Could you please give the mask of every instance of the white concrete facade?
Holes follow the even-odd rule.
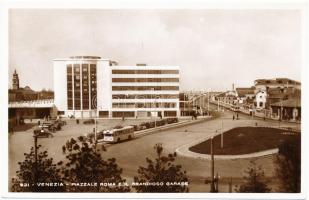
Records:
[[[110,60],[92,56],[76,56],[65,59],[54,59],[54,77],[55,107],[57,108],[58,114],[67,117],[73,116],[77,118],[105,117],[130,117],[134,118],[143,117],[174,117],[179,116],[179,66],[124,66],[112,65]]]
[[[266,107],[267,95],[266,91],[259,91],[256,95],[255,101],[256,103],[256,109],[264,109]]]

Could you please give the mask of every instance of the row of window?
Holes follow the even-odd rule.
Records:
[[[136,94],[135,96],[135,94],[131,95],[123,95],[120,94],[116,95],[112,95],[112,99],[178,99],[179,97],[179,95],[175,94],[176,95],[164,94],[148,94],[140,95]]]
[[[96,99],[94,98],[96,95],[96,64],[68,64],[67,67],[67,104],[69,110],[90,109],[88,108],[94,109],[96,106]]]
[[[158,91],[163,90],[167,90],[178,91],[179,89],[179,87],[177,86],[112,86],[112,90],[115,91],[133,90],[135,91],[152,90]]]
[[[112,82],[179,82],[179,78],[112,78]]]
[[[152,70],[148,69],[150,70],[112,70],[112,74],[179,74],[179,70]]]
[[[160,102],[158,103],[113,103],[112,106],[114,108],[176,108],[176,103],[164,102]]]

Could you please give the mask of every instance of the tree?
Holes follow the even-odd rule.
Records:
[[[82,137],[79,137],[79,142],[72,139],[67,143],[67,152],[69,153],[66,157],[66,162],[62,168],[63,179],[69,184],[66,191],[73,192],[129,192],[130,188],[126,184],[126,180],[121,177],[122,169],[118,167],[115,157],[105,160],[101,157],[100,150],[96,148],[96,144],[86,142]],[[75,184],[78,183],[87,183],[87,185],[81,186]],[[104,145],[101,150],[105,151]]]
[[[54,163],[52,158],[48,158],[48,154],[47,151],[38,152],[42,145],[38,145],[38,149],[37,162],[35,162],[35,152],[32,146],[29,154],[25,153],[25,159],[23,162],[19,162],[20,169],[16,173],[17,178],[12,178],[12,184],[11,188],[12,192],[65,192],[65,187],[61,178],[60,170],[58,166]],[[44,184],[46,183],[55,183],[59,185],[49,186]]]
[[[133,187],[139,192],[188,192],[188,179],[186,175],[186,171],[181,171],[181,165],[177,165],[173,164],[176,158],[176,153],[172,154],[168,154],[168,156],[162,156],[163,148],[161,144],[157,144],[153,147],[156,151],[157,157],[154,161],[149,158],[146,158],[146,162],[149,163],[147,167],[140,166],[138,170],[138,176],[134,178],[134,183]]]
[[[296,193],[300,192],[301,172],[301,142],[299,134],[298,136],[292,137],[284,142],[279,146],[279,153],[276,158],[276,165],[277,163],[276,173],[280,181],[279,191],[284,192],[289,192]]]
[[[240,187],[236,186],[236,190],[237,192],[246,193],[267,193],[271,191],[271,188],[267,187],[267,181],[266,183],[265,178],[264,172],[259,165],[257,168],[255,161],[250,161],[250,165],[246,171],[244,172],[248,175],[246,176],[244,176],[244,183],[239,186]]]

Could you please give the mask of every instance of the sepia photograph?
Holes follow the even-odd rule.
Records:
[[[8,61],[7,82],[8,108],[7,123],[8,138],[7,189],[9,193],[185,193],[281,193],[300,194],[302,190],[301,165],[302,113],[303,9],[208,9],[174,8],[170,9],[152,8],[135,9],[113,8],[9,8],[8,13]]]

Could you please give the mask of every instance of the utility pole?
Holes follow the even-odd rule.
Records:
[[[209,106],[210,96],[209,92],[210,90],[208,88],[208,94],[207,92],[208,96],[208,100],[207,104],[208,110],[208,117],[210,115],[209,110]]]
[[[212,136],[210,141],[211,143],[211,185],[210,192],[213,193],[215,192],[215,187],[214,172],[214,153],[213,149],[214,151],[213,146],[213,138]]]
[[[35,192],[38,192],[37,188],[38,178],[38,170],[37,151],[38,148],[37,143],[37,135],[35,134],[33,135],[34,139],[34,147],[35,159],[35,163],[33,164],[35,164],[34,168],[35,166],[34,171],[34,188]]]
[[[223,120],[221,120],[221,148],[223,148]]]
[[[217,193],[219,190],[219,176],[217,171],[215,179],[215,192]]]
[[[278,122],[279,120],[279,127],[280,129],[280,125],[282,118],[282,112],[283,110],[282,99],[280,99],[280,114]]]
[[[95,144],[94,148],[95,146],[95,151],[96,153],[97,145],[97,117],[98,111],[96,107],[96,111],[94,112],[96,112],[95,117],[95,135],[94,136],[95,140],[94,143],[95,141],[94,145]]]

